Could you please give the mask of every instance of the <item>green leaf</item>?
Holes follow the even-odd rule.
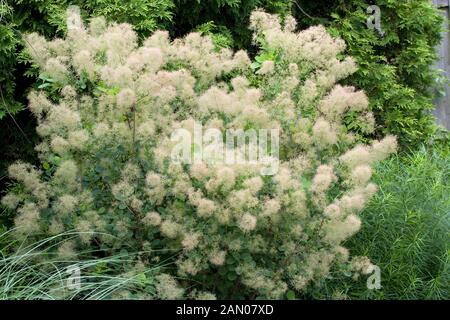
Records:
[[[47,77],[45,75],[41,74],[40,73],[39,78],[47,82],[53,83],[54,81],[55,83],[55,80]]]
[[[219,269],[218,272],[220,275],[225,276],[223,275],[227,274],[227,269],[222,267],[222,268]]]
[[[340,17],[337,13],[333,13],[329,15],[331,16],[331,17],[335,19],[339,19]]]
[[[302,184],[304,188],[304,189],[308,190],[310,188],[311,184],[311,180],[308,179],[304,177],[302,177],[301,180]]]
[[[251,68],[254,70],[259,69],[261,65],[261,64],[257,62],[253,62],[251,65]]]
[[[124,203],[120,203],[119,205],[119,209],[123,209],[122,210],[127,208],[126,204]],[[123,198],[121,197],[115,197],[118,198]],[[122,199],[117,199],[120,200]]]
[[[233,272],[232,273],[228,273],[227,278],[229,281],[233,281],[237,279],[237,274]]]
[[[43,89],[48,87],[52,85],[49,83],[44,83],[40,85],[39,84],[38,89]]]
[[[289,300],[295,300],[296,296],[294,291],[290,290],[286,293],[286,298]]]
[[[143,273],[142,273],[137,276],[137,280],[139,281],[142,286],[144,286],[146,284],[147,280],[147,278],[145,274]]]

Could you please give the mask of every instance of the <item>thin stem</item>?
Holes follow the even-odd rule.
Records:
[[[136,140],[136,108],[135,104],[133,104],[131,109],[133,118],[133,126],[132,131],[133,129],[132,136],[133,154],[135,156],[136,156],[136,152],[137,150],[135,142]]]

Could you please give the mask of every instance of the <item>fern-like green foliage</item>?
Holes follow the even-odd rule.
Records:
[[[373,262],[380,267],[381,285],[380,290],[367,290],[365,278],[355,281],[341,273],[337,273],[311,290],[309,298],[394,299],[448,299],[450,295],[450,273],[448,232],[450,224],[450,200],[448,196],[450,189],[450,169],[448,148],[444,150],[423,148],[411,155],[393,157],[376,167],[375,181],[379,184],[380,191],[372,200],[362,214],[366,222],[360,233],[347,243],[352,254],[366,254],[372,257]]]
[[[0,68],[2,71],[0,75],[0,119],[9,113],[14,114],[20,109],[20,104],[13,98],[15,89],[13,62],[16,52],[17,38],[14,32],[15,24],[10,20],[12,8],[5,3],[3,1],[0,6]]]

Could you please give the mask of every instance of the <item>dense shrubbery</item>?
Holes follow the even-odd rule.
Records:
[[[333,248],[339,241],[314,254],[328,234],[322,224],[324,204],[344,196],[339,203],[366,201],[351,192],[347,183],[349,173],[338,157],[358,139],[367,143],[388,133],[396,133],[402,145],[412,148],[436,138],[433,120],[429,114],[437,76],[429,67],[435,57],[434,46],[438,43],[441,19],[428,0],[395,1],[379,0],[376,4],[381,7],[384,38],[366,27],[368,2],[360,0],[345,1],[213,0],[69,1],[80,6],[83,18],[105,15],[110,21],[131,23],[136,34],[129,45],[144,45],[131,56],[124,41],[126,66],[149,72],[139,69],[139,59],[149,53],[147,36],[160,27],[168,30],[171,38],[183,36],[193,30],[210,37],[212,41],[195,34],[162,49],[163,69],[168,82],[151,90],[157,105],[166,106],[150,117],[141,107],[149,98],[138,99],[135,106],[127,105],[127,100],[140,93],[135,77],[127,83],[136,85],[128,92],[97,68],[115,63],[101,54],[116,35],[109,29],[107,38],[100,32],[91,36],[106,40],[98,48],[62,41],[46,41],[35,35],[28,40],[30,54],[22,49],[25,44],[21,32],[37,32],[48,40],[67,35],[65,15],[69,0],[21,0],[1,5],[0,43],[1,91],[0,114],[4,152],[0,165],[0,182],[4,190],[6,166],[18,158],[35,165],[17,164],[9,169],[15,181],[3,203],[10,206],[19,201],[21,209],[4,211],[0,218],[0,226],[13,220],[23,227],[0,236],[0,254],[7,257],[0,266],[0,290],[3,297],[49,297],[126,297],[130,298],[187,296],[210,298],[206,291],[213,292],[219,297],[264,297],[272,284],[284,292],[286,287],[299,291],[296,296],[322,298],[448,298],[448,254],[446,250],[448,199],[448,151],[432,157],[423,152],[409,158],[393,159],[377,167],[380,171],[375,181],[382,189],[362,215],[365,222],[361,233],[343,244],[354,254],[371,257],[382,270],[382,290],[368,292],[364,281],[356,282],[342,276],[354,273],[352,267],[367,260],[355,260],[349,264],[341,263]],[[189,127],[193,118],[232,127],[258,117],[251,108],[241,116],[208,110],[196,112],[193,106],[208,102],[211,94],[232,103],[255,102],[254,87],[261,91],[262,110],[289,135],[289,140],[281,140],[282,171],[289,167],[293,191],[280,186],[289,175],[259,180],[242,168],[167,167],[154,161],[154,151],[162,151],[155,145],[141,143],[143,134],[156,133],[155,143],[162,144],[172,125]],[[328,67],[318,73],[322,63],[310,64],[315,51],[298,63],[301,90],[295,86],[289,59],[262,33],[251,43],[252,32],[248,29],[250,12],[258,6],[280,14],[290,28],[289,11],[298,18],[301,30],[317,24],[323,24],[331,34],[345,40],[347,47],[344,52],[340,40],[331,40],[320,27],[303,32],[300,38],[319,34],[339,49],[325,48],[313,41],[315,48],[335,53],[348,70],[334,79],[328,76],[340,71]],[[222,48],[246,49],[253,63],[239,70],[229,52],[218,58],[223,64],[215,71],[226,70],[207,85],[213,71],[195,64],[195,60],[174,61],[173,47],[191,49],[194,43],[202,43],[209,57],[219,57]],[[318,120],[316,112],[328,103],[340,105],[337,96],[359,96],[361,107],[366,104],[359,92],[332,86],[335,81],[365,90],[369,99],[368,110],[375,114],[376,124],[370,113],[347,110],[337,122]],[[81,291],[60,292],[61,269],[78,260],[88,281],[96,279]],[[297,246],[310,249],[295,261],[307,262],[302,270],[289,269],[282,258],[294,248],[288,232],[299,237]],[[21,251],[13,244],[27,227],[36,231]],[[19,113],[31,86],[30,108],[37,116],[39,137],[35,135],[36,121],[28,111]],[[245,195],[255,202],[255,207],[242,210],[230,205]],[[300,207],[306,215],[300,217],[301,235],[289,223]],[[233,187],[217,190],[212,185],[226,176],[233,180]],[[262,215],[269,204],[279,211],[280,220]],[[237,282],[256,284],[270,278],[266,287],[250,288],[231,284]],[[314,182],[332,184],[327,192],[313,192]],[[215,209],[213,216],[197,217],[201,205]],[[134,195],[126,199],[114,192],[129,185]],[[80,117],[76,130],[63,125],[75,114]],[[357,229],[358,220],[350,219],[340,224],[342,232],[351,225]],[[75,205],[75,215],[59,213],[64,205]],[[233,252],[231,238],[249,241]],[[354,74],[352,60],[343,60],[346,54],[353,56],[359,67]],[[132,173],[143,175],[150,171],[156,172],[147,182]],[[182,269],[198,272],[187,281]],[[180,86],[178,77],[192,80],[187,87]],[[264,122],[248,122],[245,128],[258,128]],[[300,290],[299,279],[310,282],[306,290]],[[354,175],[371,176],[366,166]],[[221,291],[211,284],[213,280],[226,284]],[[53,111],[62,106],[71,112],[63,115]],[[109,113],[107,105],[116,105],[121,111]],[[255,248],[276,248],[276,251],[255,252]],[[176,232],[175,240],[167,236],[172,226]],[[128,136],[124,123],[137,132]],[[242,266],[253,267],[252,279]],[[173,111],[171,121],[158,121]],[[245,223],[257,226],[251,231],[245,231]],[[35,284],[31,290],[23,290],[22,284]],[[194,285],[196,291],[182,291],[189,285]],[[295,38],[287,52],[295,52]],[[161,192],[162,199],[155,202],[152,197]],[[77,192],[75,197],[65,197],[70,190]],[[184,95],[194,82],[192,95]],[[300,161],[294,161],[300,153],[307,156]],[[162,260],[165,274],[158,276]],[[333,144],[331,148],[320,145],[320,141]],[[160,178],[164,186],[151,185]],[[161,218],[166,224],[152,227]],[[195,243],[195,249],[187,250],[188,243]],[[126,144],[127,139],[135,142],[130,149]],[[37,147],[39,160],[32,148],[41,141]],[[66,230],[63,237],[51,235]],[[99,54],[88,56],[82,49]],[[282,105],[279,109],[270,108],[271,104]],[[108,121],[108,128],[96,123]],[[174,192],[174,185],[186,192]],[[310,80],[322,83],[315,88]],[[61,172],[76,173],[71,178]],[[133,120],[133,115],[141,115],[142,119]],[[104,136],[93,135],[104,129]],[[292,273],[299,276],[295,285]],[[121,238],[107,236],[119,233]],[[224,259],[224,265],[213,264]],[[275,273],[274,264],[282,271]],[[107,143],[103,149],[97,142]],[[330,99],[324,99],[330,89]],[[219,88],[211,91],[210,84]]]
[[[26,95],[32,86],[41,85],[43,81],[37,78],[37,74],[30,64],[27,56],[22,51],[24,44],[22,33],[37,32],[49,39],[65,35],[65,12],[69,4],[78,5],[84,18],[104,15],[111,21],[131,23],[141,39],[157,29],[168,29],[172,37],[184,35],[193,30],[209,34],[218,45],[228,47],[249,46],[251,33],[248,29],[248,20],[250,12],[257,7],[262,7],[274,13],[287,13],[291,2],[282,0],[254,0],[250,1],[230,0],[219,1],[153,0],[114,1],[106,0],[99,1],[87,0],[68,1],[64,0],[21,0],[19,1],[2,1],[0,16],[0,68],[3,72],[0,76],[0,114],[1,126],[0,139],[3,143],[5,155],[0,162],[0,176],[5,177],[8,164],[18,159],[25,159],[36,162],[32,144],[36,141],[35,122],[28,112],[22,111],[26,102]],[[4,179],[0,183],[0,190],[4,189]]]
[[[448,233],[450,226],[450,176],[449,150],[432,150],[424,148],[414,154],[401,157],[394,157],[376,166],[374,181],[379,185],[379,191],[361,215],[364,222],[360,232],[345,244],[352,253],[370,256],[373,263],[380,267],[381,283],[381,290],[367,290],[366,281],[354,281],[338,272],[334,273],[332,277],[311,289],[310,294],[316,298],[387,299],[448,299],[450,295],[450,265]]]
[[[176,36],[180,36],[205,24],[212,23],[217,27],[212,30],[213,35],[220,36],[225,36],[232,41],[228,42],[231,47],[238,48],[249,48],[251,45],[251,32],[248,27],[250,13],[257,8],[262,8],[269,12],[278,14],[283,17],[290,13],[293,1],[289,0],[210,0],[175,0],[174,23],[171,29],[171,33]]]
[[[368,101],[363,92],[335,83],[357,70],[352,58],[338,58],[345,48],[343,40],[331,38],[321,26],[294,34],[296,21],[288,16],[282,28],[277,17],[256,10],[250,18],[255,40],[263,49],[259,59],[252,64],[246,52],[215,48],[211,39],[194,32],[170,43],[167,32],[157,31],[138,47],[136,35],[128,24],[108,24],[101,18],[92,19],[88,29],[83,29],[79,15],[71,14],[69,21],[74,21],[65,39],[46,40],[37,34],[27,35],[28,50],[46,83],[29,95],[29,107],[38,120],[37,131],[43,140],[37,147],[43,172],[26,163],[18,162],[9,167],[9,176],[18,182],[2,200],[4,205],[17,210],[15,236],[27,242],[39,240],[43,236],[78,230],[80,236],[57,246],[55,254],[59,259],[73,259],[93,245],[108,255],[123,252],[146,252],[135,263],[147,265],[179,249],[174,268],[158,276],[157,294],[162,298],[181,297],[187,287],[210,292],[222,298],[251,297],[281,298],[290,289],[303,292],[309,284],[325,277],[333,265],[364,273],[370,271],[371,265],[367,258],[355,257],[349,260],[349,252],[340,244],[359,230],[361,222],[357,215],[376,191],[376,186],[370,183],[371,166],[396,150],[396,140],[391,136],[366,146],[356,143],[355,134],[347,130],[343,121],[352,113],[369,133],[374,128],[373,115],[367,111]],[[210,128],[225,129],[281,129],[279,171],[273,176],[260,176],[261,164],[225,164],[220,161],[181,165],[170,160],[174,143],[169,139],[174,130],[181,127],[191,131],[195,120]],[[180,280],[181,289],[176,288],[174,275],[191,280]]]
[[[263,7],[271,12],[288,14],[291,1],[263,0],[244,1],[236,0],[195,1],[175,0],[94,1],[78,0],[74,1],[60,0],[22,0],[9,3],[5,0],[0,8],[0,39],[1,43],[0,52],[0,67],[3,71],[1,80],[4,102],[0,108],[0,120],[9,112],[13,115],[22,109],[23,88],[16,89],[17,82],[22,84],[24,75],[32,75],[29,70],[21,70],[20,62],[26,62],[20,53],[23,45],[22,32],[38,32],[49,39],[58,36],[63,36],[66,30],[65,21],[65,11],[70,4],[79,6],[84,17],[106,16],[110,21],[130,23],[141,38],[158,29],[168,29],[173,36],[181,36],[197,28],[209,33],[213,33],[220,37],[226,37],[228,46],[245,47],[249,45],[251,33],[248,29],[248,19],[251,11],[258,7]]]
[[[433,96],[436,92],[438,76],[431,66],[436,58],[435,47],[440,41],[440,32],[442,28],[442,17],[429,0],[413,0],[409,1],[379,0],[370,3],[364,0],[336,1],[319,0],[314,2],[306,1],[298,1],[304,10],[294,7],[296,15],[303,23],[303,27],[316,23],[323,23],[332,34],[340,37],[345,40],[348,46],[347,53],[356,59],[360,69],[346,81],[365,91],[369,98],[371,108],[377,120],[377,134],[391,133],[398,136],[401,144],[413,147],[422,142],[428,143],[435,131],[434,118],[429,114],[433,106]],[[381,25],[384,36],[366,26],[368,15],[366,11],[369,4],[375,4],[381,8]],[[304,11],[315,17],[305,16]]]
[[[419,142],[429,142],[435,130],[433,119],[427,112],[431,107],[437,75],[429,68],[435,57],[434,46],[438,43],[441,19],[429,0],[418,0],[403,2],[388,0],[376,1],[382,11],[382,23],[386,36],[382,38],[374,31],[367,28],[365,24],[367,17],[366,9],[369,3],[359,0],[330,2],[322,0],[312,2],[308,1],[253,0],[249,1],[232,0],[198,1],[176,0],[90,1],[69,1],[80,6],[84,17],[103,15],[115,21],[132,23],[140,38],[159,28],[169,29],[172,37],[184,35],[193,30],[210,35],[218,46],[251,49],[250,34],[247,27],[250,11],[259,6],[271,12],[286,15],[291,10],[298,17],[302,29],[314,24],[324,24],[332,33],[344,39],[348,45],[347,54],[355,57],[360,68],[352,77],[348,78],[347,83],[367,91],[371,108],[377,120],[375,134],[367,137],[376,138],[388,133],[398,136],[401,144],[412,147]],[[35,123],[28,113],[24,112],[14,120],[6,115],[16,115],[26,102],[25,95],[35,81],[36,73],[30,68],[26,57],[21,54],[23,43],[21,32],[31,32],[36,31],[50,39],[56,35],[62,36],[65,31],[63,16],[69,2],[65,0],[22,0],[2,5],[0,32],[0,66],[3,72],[0,80],[2,92],[0,108],[0,118],[5,129],[0,133],[0,140],[4,142],[6,155],[0,164],[0,175],[4,176],[7,164],[22,157],[34,162],[32,146],[36,137],[33,129]],[[352,130],[360,130],[359,124],[349,116],[346,123]]]
[[[68,4],[80,5],[82,13],[91,16],[103,15],[115,21],[132,23],[136,31],[144,36],[161,27],[169,27],[172,20],[174,4],[171,0],[151,1],[142,0],[130,2],[114,1],[72,1],[60,0],[56,1],[50,0],[43,1],[29,0],[21,0],[13,3],[2,2],[2,10],[0,32],[2,44],[0,54],[0,67],[3,71],[1,80],[6,106],[2,103],[0,111],[0,119],[4,117],[7,110],[13,114],[20,110],[21,94],[22,88],[15,92],[16,81],[22,82],[23,75],[16,73],[15,69],[19,67],[18,62],[24,59],[19,55],[23,44],[22,32],[37,32],[51,39],[56,35],[63,35],[65,31],[65,14]]]
[[[86,17],[104,15],[116,21],[133,23],[134,28],[143,36],[148,35],[157,28],[168,27],[172,24],[174,5],[172,0],[103,1],[83,0],[72,1],[62,0],[20,0],[18,1],[2,1],[0,16],[0,68],[2,72],[0,76],[0,114],[1,126],[5,129],[0,132],[0,139],[4,146],[4,156],[0,163],[0,176],[4,177],[8,163],[21,158],[25,158],[30,161],[36,161],[33,152],[33,144],[36,139],[34,119],[25,111],[20,112],[26,103],[26,94],[36,81],[37,85],[41,84],[34,69],[30,67],[28,58],[22,51],[24,44],[22,33],[35,31],[50,39],[58,35],[62,36],[65,32],[65,12],[69,4],[80,5],[82,14]],[[1,189],[5,189],[2,180]]]
[[[307,292],[297,298],[336,299],[448,299],[450,295],[450,270],[448,240],[450,201],[448,195],[450,191],[448,151],[443,151],[423,149],[411,155],[392,158],[376,166],[374,180],[378,185],[380,191],[369,203],[361,214],[363,222],[361,231],[345,244],[351,253],[370,256],[373,263],[380,267],[381,290],[368,290],[366,286],[366,277],[360,277],[356,280],[352,279],[352,275],[333,268],[328,278],[311,286]],[[146,268],[133,269],[131,264],[126,270],[132,270],[133,277],[121,275],[126,272],[120,267],[126,264],[127,256],[115,256],[81,262],[83,287],[78,290],[63,290],[66,286],[65,267],[74,261],[64,261],[56,265],[54,261],[49,261],[45,264],[36,264],[34,254],[42,254],[38,244],[34,244],[35,252],[26,247],[18,253],[11,252],[11,237],[6,234],[0,236],[0,252],[6,257],[0,264],[0,297],[6,299],[30,299],[43,298],[42,292],[46,294],[44,298],[71,298],[75,297],[98,298],[138,298],[154,296],[155,288],[142,285],[152,282],[152,278],[158,271],[159,266],[151,265]],[[129,293],[124,292],[121,288],[125,288]]]

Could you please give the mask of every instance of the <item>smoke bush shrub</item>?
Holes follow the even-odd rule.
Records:
[[[326,25],[329,32],[343,39],[347,44],[346,53],[354,57],[360,69],[345,81],[364,90],[370,98],[370,107],[377,120],[376,136],[388,133],[396,135],[401,145],[414,150],[422,143],[428,143],[439,134],[434,118],[429,112],[434,109],[433,101],[436,94],[436,89],[441,87],[437,71],[433,66],[436,60],[436,47],[441,40],[442,18],[437,8],[433,5],[433,1],[425,0],[394,1],[388,0],[367,1],[363,0],[339,0],[331,2],[326,0],[310,1],[298,0],[301,11],[297,5],[293,7],[293,14],[300,19],[301,23],[307,26],[318,23]],[[381,11],[381,27],[384,33],[383,37],[375,30],[369,29],[366,22],[369,16],[367,9],[369,5],[378,5]],[[348,122],[348,126],[358,127],[357,123]]]
[[[250,17],[256,43],[263,49],[264,57],[252,62],[245,51],[217,50],[209,37],[194,33],[170,42],[166,31],[157,31],[138,47],[136,35],[129,24],[107,24],[103,18],[93,18],[86,29],[77,14],[70,11],[67,38],[48,41],[37,34],[28,34],[29,52],[49,85],[29,94],[29,108],[38,120],[37,131],[43,142],[36,146],[43,168],[20,162],[9,166],[9,176],[17,181],[13,190],[2,199],[2,203],[17,211],[15,237],[28,241],[74,229],[81,234],[78,239],[66,242],[54,250],[58,257],[76,259],[78,253],[94,246],[109,255],[119,252],[155,251],[140,257],[136,262],[145,264],[163,258],[165,252],[178,252],[174,266],[158,277],[156,286],[159,297],[176,298],[192,289],[211,292],[221,298],[255,297],[280,298],[289,290],[303,291],[310,283],[326,276],[334,264],[364,273],[370,271],[370,261],[362,256],[349,259],[349,252],[341,243],[357,232],[361,224],[358,214],[376,191],[376,186],[370,182],[372,164],[385,158],[397,148],[393,135],[366,145],[356,143],[355,135],[342,124],[349,112],[363,122],[367,131],[373,130],[374,123],[365,94],[352,87],[339,86],[335,83],[356,71],[352,58],[338,58],[346,47],[342,40],[332,38],[321,25],[296,33],[294,19],[288,16],[282,26],[277,16],[256,10]],[[220,129],[280,129],[280,169],[272,176],[260,174],[261,164],[226,164],[219,162],[180,164],[170,159],[174,143],[170,136],[177,128],[192,130],[194,121],[201,122],[205,127]]]

